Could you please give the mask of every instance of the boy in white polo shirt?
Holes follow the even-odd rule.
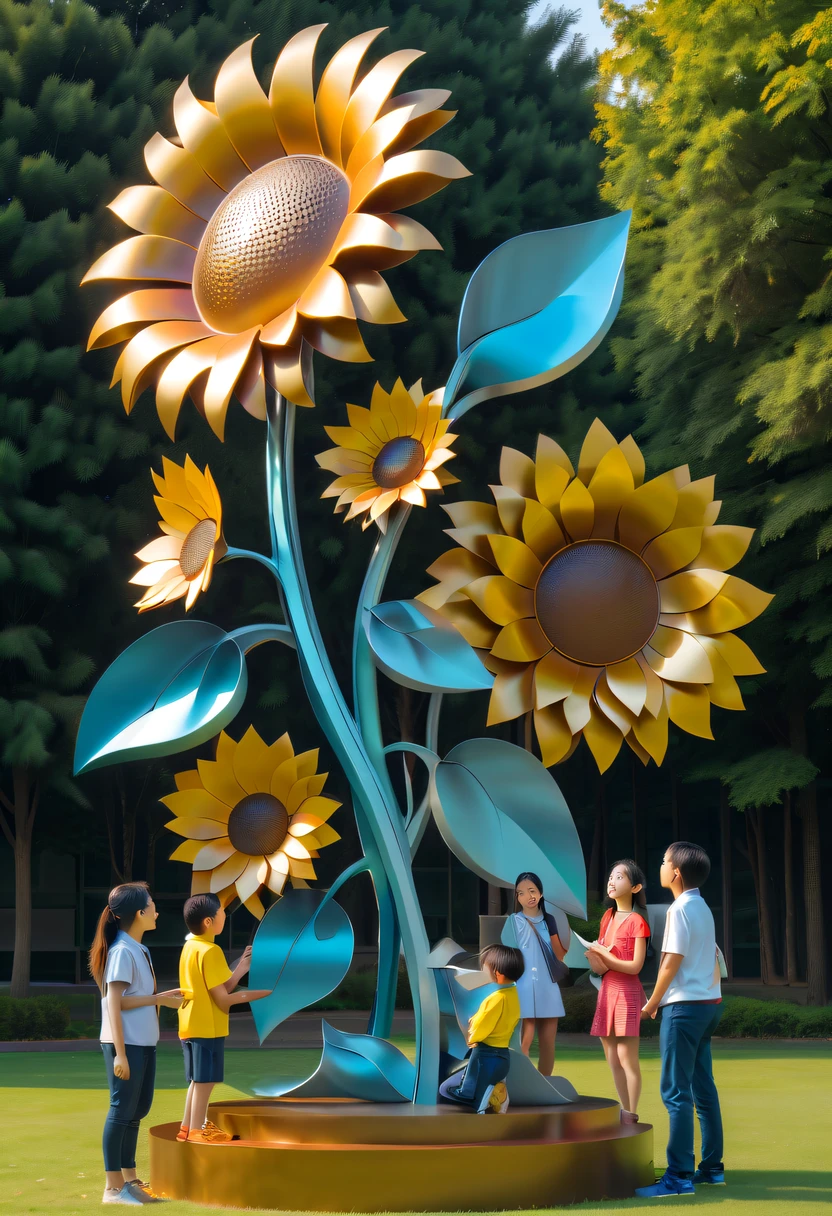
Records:
[[[712,1071],[711,1039],[721,1017],[721,986],[713,916],[698,890],[710,874],[710,859],[699,845],[677,841],[666,849],[660,871],[661,886],[671,889],[675,900],[667,912],[659,973],[652,995],[642,1010],[642,1016],[654,1018],[661,1007],[661,1096],[668,1113],[670,1128],[667,1149],[667,1169],[662,1179],[650,1186],[635,1190],[640,1198],[660,1198],[695,1194],[694,1183],[724,1185],[723,1134],[720,1106]],[[699,1119],[702,1142],[702,1161],[695,1171],[693,1106]]]

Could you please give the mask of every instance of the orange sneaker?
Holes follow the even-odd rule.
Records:
[[[197,1131],[191,1129],[188,1134],[188,1142],[193,1143],[225,1143],[230,1142],[232,1138],[230,1134],[222,1130],[210,1120],[206,1120],[201,1130]]]

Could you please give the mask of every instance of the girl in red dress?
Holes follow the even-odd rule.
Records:
[[[600,1037],[621,1105],[621,1122],[636,1123],[642,1082],[638,1055],[641,1013],[646,998],[639,978],[645,959],[650,932],[646,917],[645,876],[634,860],[624,859],[613,866],[608,882],[607,910],[602,918],[598,941],[591,946],[586,956],[593,971],[603,977],[590,1034]]]

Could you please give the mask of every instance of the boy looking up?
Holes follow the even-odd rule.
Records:
[[[179,1034],[184,1054],[186,1080],[189,1085],[182,1124],[176,1139],[207,1143],[219,1143],[231,1140],[231,1136],[206,1118],[213,1085],[224,1080],[224,1043],[229,1031],[229,1010],[232,1006],[260,999],[270,994],[268,990],[233,991],[250,966],[251,947],[247,947],[233,972],[229,969],[223,951],[213,940],[225,925],[225,913],[216,894],[199,894],[188,899],[184,906],[184,919],[189,932],[180,956],[179,979],[184,998],[179,1011]]]
[[[721,989],[713,916],[698,890],[710,874],[710,859],[699,845],[679,841],[666,848],[660,871],[661,886],[671,889],[675,900],[667,912],[660,967],[653,993],[641,1011],[643,1017],[655,1018],[661,1006],[661,1095],[670,1120],[666,1173],[656,1184],[635,1190],[640,1198],[659,1198],[694,1194],[694,1183],[724,1185],[723,1134],[720,1106],[712,1071],[711,1039],[721,1017]],[[702,1142],[702,1161],[694,1173],[694,1104],[699,1119]]]
[[[470,1106],[478,1113],[505,1113],[508,1107],[508,1095],[504,1080],[508,1073],[510,1064],[509,1043],[520,1019],[520,1003],[515,981],[522,976],[524,969],[523,954],[517,949],[501,945],[491,945],[481,955],[482,968],[499,988],[484,999],[469,1023],[468,1044],[472,1049],[464,1073],[453,1073],[439,1088],[440,1099],[452,1103]]]

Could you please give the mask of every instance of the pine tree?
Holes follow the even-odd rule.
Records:
[[[828,260],[832,259],[832,125],[828,103],[830,19],[802,0],[714,3],[698,0],[658,0],[631,10],[612,2],[605,6],[614,31],[615,48],[602,57],[598,136],[605,148],[603,196],[612,206],[633,208],[635,233],[630,249],[630,288],[622,318],[629,329],[612,344],[619,367],[633,374],[645,417],[640,434],[651,456],[663,464],[690,459],[693,476],[716,470],[724,521],[758,524],[757,545],[744,566],[749,579],[778,593],[775,601],[747,638],[770,670],[757,682],[748,715],[724,726],[708,760],[697,762],[700,775],[720,776],[734,805],[747,811],[762,833],[761,807],[783,804],[786,920],[795,922],[791,880],[792,804],[797,806],[802,826],[809,1000],[826,1002],[826,980],[818,786],[830,694],[832,621],[824,597],[832,577],[832,483],[828,469],[830,428],[829,353],[831,338]],[[793,939],[783,952],[771,927],[770,894],[759,888],[764,976],[776,973],[775,953],[794,954]],[[796,961],[786,957],[787,978],[796,976]]]

